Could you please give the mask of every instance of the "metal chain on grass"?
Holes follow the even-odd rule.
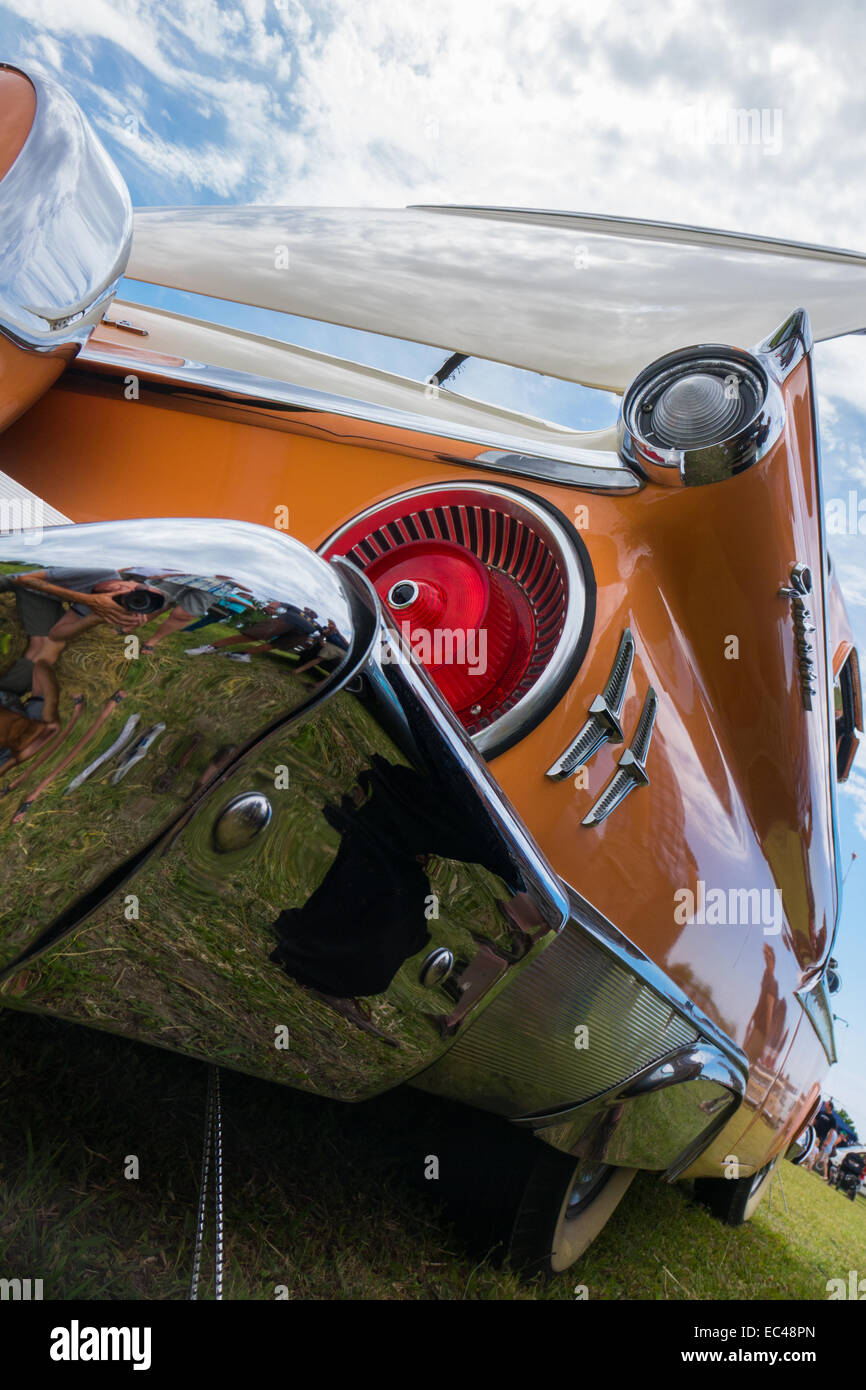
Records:
[[[211,1156],[213,1150],[215,1220],[214,1295],[216,1300],[222,1300],[223,1272],[223,1206],[220,1077],[219,1067],[209,1066],[205,1115],[199,1202],[190,1294],[190,1301],[197,1301],[199,1283]]]

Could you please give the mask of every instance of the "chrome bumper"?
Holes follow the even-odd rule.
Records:
[[[204,638],[250,659],[231,663],[220,650],[189,655],[190,633],[170,634],[154,651],[129,655],[129,638],[102,624],[69,641],[55,664],[62,730],[0,785],[20,784],[0,799],[0,855],[5,891],[0,926],[0,1001],[11,1007],[54,1014],[337,1098],[363,1099],[404,1081],[500,1113],[566,1151],[675,1174],[708,1143],[742,1098],[746,1059],[641,952],[557,878],[449,710],[381,613],[374,592],[350,566],[327,563],[284,535],[236,522],[160,521],[55,528],[28,547],[27,537],[0,539],[0,574],[37,565],[109,570],[145,586],[176,578],[216,586]],[[277,612],[309,613],[334,639],[312,665],[287,641],[277,650],[256,625]],[[30,649],[33,612],[7,580],[0,606],[7,655]],[[138,730],[163,729],[121,778],[123,728],[135,715]]]

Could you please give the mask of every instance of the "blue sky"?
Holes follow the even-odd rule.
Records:
[[[649,24],[640,4],[595,5],[586,15],[557,0],[538,0],[530,7],[480,0],[443,0],[429,8],[385,0],[365,6],[280,0],[166,0],[15,0],[0,7],[0,57],[59,76],[86,111],[127,180],[135,205],[250,203],[401,206],[413,202],[465,202],[559,208],[671,220],[866,249],[861,176],[866,160],[866,108],[861,65],[866,19],[856,0],[816,9],[810,0],[755,0],[739,14],[695,0],[675,0]],[[863,533],[829,537],[861,651],[866,644],[866,337],[817,347],[825,495],[863,505]],[[866,1135],[866,751],[839,803],[843,866],[858,854],[848,879],[837,953],[844,983],[835,1008],[852,1026],[838,1028],[840,1063],[828,1083]],[[459,389],[486,397],[508,390],[511,403],[582,428],[611,422],[613,399],[540,379],[518,403],[507,369],[475,363],[459,378]],[[745,106],[772,113],[773,143],[739,144],[724,137],[724,112]],[[366,335],[370,362],[424,377],[443,355],[421,347],[395,361],[389,345]],[[275,335],[339,353],[329,329],[285,319]],[[261,312],[244,326],[272,333],[275,316]],[[182,308],[179,296],[148,290],[146,300]]]

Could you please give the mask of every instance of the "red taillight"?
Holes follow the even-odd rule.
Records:
[[[551,541],[552,523],[516,494],[481,485],[425,488],[383,503],[344,527],[324,548],[325,556],[345,555],[364,572],[467,730],[474,734],[489,727],[520,702],[535,686],[561,641],[568,609],[569,587],[561,548]]]

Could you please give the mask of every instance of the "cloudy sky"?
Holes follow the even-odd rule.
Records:
[[[693,223],[866,250],[866,87],[861,79],[866,19],[860,0],[783,0],[712,6],[701,0],[578,7],[544,0],[522,7],[485,0],[444,0],[410,7],[404,0],[329,3],[295,0],[22,0],[0,1],[0,57],[59,75],[95,124],[130,186],[136,205],[247,203],[399,206],[414,202],[461,202],[555,208]],[[845,987],[835,1005],[852,1027],[839,1026],[840,1065],[832,1075],[833,1092],[866,1130],[866,752],[839,804],[843,862],[858,854],[849,876],[838,949]],[[854,337],[816,349],[827,500],[853,496],[866,518],[866,338]],[[866,533],[829,537],[860,643],[866,654]],[[734,139],[729,113],[745,107],[763,113],[755,139]]]

